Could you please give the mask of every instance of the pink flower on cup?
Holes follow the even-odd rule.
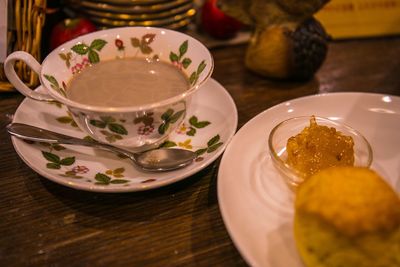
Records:
[[[181,62],[177,61],[173,61],[172,64],[178,68],[180,70],[182,70],[183,66],[183,64]]]
[[[90,63],[89,59],[85,57],[84,59],[83,57],[82,64],[85,68],[86,67],[90,65]]]

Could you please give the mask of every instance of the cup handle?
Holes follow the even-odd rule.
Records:
[[[41,66],[37,60],[33,56],[26,52],[22,51],[17,51],[10,54],[6,59],[4,65],[4,72],[8,79],[15,88],[24,95],[35,100],[44,101],[55,101],[51,96],[45,93],[36,92],[32,90],[23,83],[16,73],[14,69],[14,61],[20,60],[24,62],[35,72],[40,76],[41,70]],[[42,86],[40,85],[36,89]]]

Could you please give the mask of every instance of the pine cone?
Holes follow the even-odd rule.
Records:
[[[248,68],[262,75],[273,78],[286,79],[305,80],[310,79],[322,64],[326,57],[328,46],[328,36],[320,23],[312,17],[297,26],[297,24],[278,25],[256,30],[247,50],[245,63]]]
[[[292,60],[289,75],[294,78],[302,80],[311,78],[318,69],[319,69],[326,57],[328,46],[328,36],[320,23],[316,19],[312,18],[302,23],[295,31],[290,33],[289,37],[292,41],[292,50],[291,48],[292,56],[289,58]]]

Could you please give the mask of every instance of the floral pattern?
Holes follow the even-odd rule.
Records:
[[[149,135],[152,133],[153,133],[155,127],[154,124],[154,119],[153,117],[154,113],[152,112],[150,112],[146,114],[137,118],[134,120],[134,124],[142,124],[138,129],[138,134],[141,135]]]
[[[104,186],[129,184],[129,178],[125,178],[125,167],[120,167],[101,171],[97,170],[92,170],[87,166],[79,162],[79,156],[70,154],[61,156],[56,152],[67,151],[66,147],[58,144],[42,143],[38,143],[47,150],[40,150],[43,158],[47,161],[46,168],[60,170],[59,176],[71,179],[81,179],[85,178],[87,182]],[[205,144],[200,146],[194,143],[192,138],[203,129],[212,124],[210,120],[199,120],[198,116],[192,115],[185,121],[181,123],[176,132],[178,135],[191,137],[180,141],[170,140],[165,141],[161,146],[169,148],[178,147],[190,150],[195,151],[198,156],[196,162],[203,161],[202,155],[206,153],[213,153],[223,144],[218,134],[214,136]],[[104,130],[104,134],[111,139],[123,138],[117,133],[124,134],[125,128],[117,122],[127,122],[108,116],[106,117],[100,117],[99,120],[93,120],[89,122],[103,129],[108,129],[110,131]],[[150,112],[134,120],[134,124],[142,124],[143,130],[143,135],[147,131],[153,131],[154,113]],[[166,124],[163,128],[168,128],[167,124],[176,121],[178,117],[182,116],[183,112],[171,110],[166,111],[162,116]],[[54,121],[76,128],[76,123],[74,122],[70,113],[67,111],[65,116],[56,116]],[[153,178],[144,180],[139,183],[150,183],[158,180]],[[96,142],[94,139],[86,135],[83,139]],[[90,175],[92,171],[97,171],[91,178]],[[127,156],[117,156],[125,160]],[[144,130],[147,127],[152,130]],[[60,107],[66,110],[64,106]]]
[[[189,120],[189,125],[185,123],[182,123],[178,128],[176,131],[177,134],[192,136],[195,136],[197,129],[200,129],[205,127],[209,125],[212,122],[206,121],[198,121],[198,119],[196,116],[192,116]]]
[[[78,165],[72,168],[72,172],[74,172],[76,174],[84,174],[88,172],[89,170],[89,168],[85,166],[82,166]]]
[[[125,47],[123,41],[120,39],[115,39],[115,43],[114,41],[116,48],[117,46],[118,51],[124,51],[125,49]]]
[[[150,174],[138,171],[126,157],[96,149],[55,144],[24,142],[16,142],[16,150],[26,159],[29,166],[34,166],[47,177],[51,180],[69,186],[86,190],[116,192],[134,191],[157,187],[171,179],[164,174]],[[234,134],[235,124],[228,116],[235,111],[231,108],[222,108],[216,113],[201,105],[190,111],[187,117],[181,124],[179,128],[183,132],[173,132],[168,140],[163,144],[167,147],[184,147],[196,152],[198,156],[192,166],[187,167],[189,171],[213,159],[220,154],[229,137]],[[72,135],[94,141],[69,123],[59,123],[56,118],[68,115],[66,107],[53,105],[28,99],[22,103],[15,115],[15,122],[28,123],[39,114],[48,114],[50,120],[38,125],[54,131],[63,128],[75,133]],[[215,105],[218,104],[222,96],[218,94],[214,95],[220,89],[211,83],[211,88],[206,88],[199,96],[195,95],[194,98],[199,97],[198,102],[208,99],[216,99]],[[153,115],[151,113],[136,120],[139,125],[151,124]],[[196,131],[195,136],[187,135],[190,127],[194,127]],[[20,109],[24,114],[21,118]],[[116,120],[118,124],[122,120]]]
[[[102,53],[111,49],[115,49],[117,58],[122,57],[143,56],[157,60],[163,55],[167,57],[172,64],[186,73],[192,85],[196,83],[207,65],[204,59],[196,63],[190,56],[190,42],[186,39],[175,49],[163,54],[157,54],[156,45],[157,37],[156,33],[147,33],[140,36],[132,36],[126,39],[118,38],[109,40],[97,39],[78,43],[58,54],[58,58],[73,76],[91,65],[102,61]],[[55,144],[36,143],[30,145],[41,147],[35,150],[42,159],[39,164],[66,181],[73,181],[110,187],[128,186],[132,183],[150,184],[159,181],[157,177],[145,175],[133,178],[126,174],[126,167],[132,164],[129,159],[121,155],[108,154],[107,157],[121,163],[121,166],[112,165],[112,169],[87,161],[92,155],[84,156],[85,153],[77,153],[78,149],[73,149]],[[149,113],[132,121],[120,120],[109,116],[90,119],[89,123],[98,128],[109,142],[114,142],[123,138],[128,134],[128,123],[137,125],[136,130],[141,135],[162,134],[168,131],[172,125],[185,116],[186,110],[176,109],[168,109],[157,119],[154,114]],[[207,126],[212,125],[212,118],[202,118],[196,114],[192,114],[188,119],[181,123],[177,131],[171,134],[175,137],[164,142],[161,146],[170,147],[179,147],[195,151],[199,156],[195,161],[202,161],[204,155],[214,153],[224,144],[220,137],[219,133],[212,134],[208,140],[204,142],[204,133],[211,134]],[[71,127],[75,132],[79,130],[71,115],[67,110],[65,106],[57,102],[51,105],[43,104],[49,109],[53,109],[54,113],[50,112],[54,122],[62,127]],[[48,82],[52,89],[65,96],[67,80],[58,79],[54,73],[47,73],[43,76]],[[154,122],[162,120],[161,124]],[[84,139],[91,139],[87,135]]]
[[[63,172],[58,174],[62,177],[77,179],[82,179],[84,174],[87,174],[90,170],[88,166],[82,165],[74,165],[76,162],[76,156],[72,156],[62,157],[52,151],[54,150],[59,151],[67,149],[65,147],[57,144],[43,143],[39,144],[48,148],[48,151],[41,150],[42,155],[47,162],[45,168],[52,169],[62,170]],[[118,184],[122,184],[129,183],[129,180],[119,179],[125,176],[123,175],[125,168],[121,167],[113,170],[106,170],[105,173],[98,172],[94,177],[95,181],[95,184],[101,185]],[[33,145],[36,142],[32,142]],[[90,179],[87,181],[91,181]]]
[[[128,133],[127,129],[125,127],[122,123],[118,123],[116,119],[110,116],[100,116],[99,119],[92,119],[88,122],[92,125],[99,128],[103,129],[105,129],[100,131],[105,137],[108,142],[112,143],[118,140],[119,140],[123,139],[122,135],[127,135]]]
[[[75,52],[77,54],[83,56],[83,55],[87,55],[88,57],[88,61],[92,64],[94,64],[100,62],[100,58],[99,53],[107,43],[108,42],[102,39],[95,39],[88,45],[83,42],[84,43],[79,43],[70,48],[72,49],[71,50]]]
[[[171,63],[180,69],[186,69],[192,62],[192,60],[190,58],[184,57],[188,49],[188,40],[186,40],[180,45],[179,50],[177,53],[171,51],[169,57]]]
[[[46,168],[51,169],[59,170],[59,176],[68,179],[81,179],[85,178],[87,182],[103,186],[115,186],[128,184],[132,181],[128,177],[125,177],[125,167],[120,167],[112,169],[98,170],[91,170],[89,166],[81,163],[78,155],[71,154],[66,147],[58,144],[42,143],[38,144],[45,148],[40,150],[42,155],[46,162]],[[178,147],[195,151],[198,156],[196,162],[203,161],[202,155],[206,153],[213,153],[223,144],[218,134],[213,137],[204,145],[199,145],[194,143],[193,138],[196,135],[203,129],[212,124],[210,120],[199,120],[198,116],[192,115],[178,127],[177,134],[190,137],[180,140],[167,140],[160,147]],[[104,133],[112,135],[111,131],[118,132],[124,132],[123,128],[114,117],[102,117],[98,120],[94,120],[89,123],[95,124],[99,127],[111,130]],[[142,124],[143,127],[152,127],[154,120],[154,113],[148,113],[134,120],[134,124]],[[66,112],[67,116],[56,116],[54,121],[76,128],[73,120],[70,114]],[[180,111],[168,110],[162,116],[167,122],[171,123],[178,117],[183,115]],[[142,180],[140,183],[150,183],[158,180],[154,178]],[[86,136],[84,139],[95,142],[90,136]],[[60,155],[61,151],[64,151],[64,155]],[[126,159],[126,157],[121,157],[121,159]],[[111,138],[120,138],[115,136]]]
[[[59,53],[59,58],[64,61],[67,68],[70,69],[73,75],[77,74],[90,65],[95,64],[101,61],[100,53],[104,47],[109,43],[103,39],[94,39],[88,44],[84,42],[76,44],[69,49],[72,50],[65,53]],[[131,46],[136,49],[134,56],[137,56],[139,53],[147,56],[151,55],[154,51],[152,44],[156,39],[157,35],[153,33],[147,33],[139,37],[131,37],[130,42]],[[189,48],[189,41],[185,39],[179,47],[177,51],[170,51],[169,56],[170,62],[180,70],[186,70],[192,63],[192,59],[186,55]],[[194,71],[188,74],[190,84],[192,85],[196,84],[201,74],[207,65],[203,59]],[[52,74],[44,74],[45,78],[50,82],[52,88],[65,96],[65,90],[60,90],[61,86],[58,86],[58,82]],[[126,55],[126,47],[123,40],[117,37],[114,41],[114,45],[118,52],[122,53],[124,58]],[[155,54],[151,57],[155,60],[159,59],[159,55]],[[120,54],[117,54],[117,58],[121,58]],[[65,85],[64,81],[61,82]]]
[[[184,56],[188,50],[188,42],[186,39],[180,46],[178,52],[170,52],[169,58],[172,64],[176,66],[177,68],[181,70],[183,69],[187,69],[192,62],[193,61],[189,58]],[[205,69],[206,65],[206,64],[204,60],[199,63],[199,64],[195,72],[194,70],[189,77],[190,84],[192,85],[196,84],[197,81],[200,75],[203,71]]]
[[[66,112],[68,113],[64,116],[61,116],[56,118],[57,122],[64,124],[70,124],[72,126],[77,128],[78,126],[74,120],[73,119],[70,113],[71,112]]]
[[[109,43],[105,40],[101,39],[95,39],[89,43],[84,42],[76,44],[67,52],[59,53],[59,58],[65,62],[66,67],[70,69],[73,75],[80,72],[84,69],[92,64],[100,62],[100,53],[104,47]],[[176,111],[169,109],[161,115],[162,124],[155,126],[153,118],[141,119],[143,121],[135,120],[134,124],[143,123],[137,129],[137,134],[145,136],[152,134],[156,127],[160,135],[167,133],[170,125],[176,122],[185,114],[185,110]],[[116,123],[114,118],[108,118],[102,117],[98,119],[91,119],[90,124],[103,130],[98,131],[104,135],[105,140],[111,143],[121,140],[128,134],[127,128],[121,123]],[[186,56],[189,48],[189,40],[184,40],[176,52],[170,50],[169,58],[172,64],[181,69],[187,69],[192,63],[192,59]],[[133,48],[137,48],[135,56],[139,53],[146,55],[151,55],[154,51],[152,44],[156,38],[156,34],[152,33],[147,33],[140,37],[134,37],[130,38],[130,42]],[[50,82],[51,87],[62,95],[66,96],[66,83],[63,81],[59,82],[53,75],[45,74],[45,78]],[[186,134],[190,136],[194,136],[198,128],[205,127],[201,122],[197,122],[194,117],[190,122],[190,125]],[[191,84],[196,83],[199,76],[206,66],[203,60],[189,78]],[[117,38],[114,41],[115,48],[125,56],[125,48],[123,39]],[[75,128],[77,125],[70,115],[57,118],[57,121],[64,124],[71,123]],[[156,54],[152,57],[158,59]]]
[[[59,93],[64,96],[66,96],[65,88],[60,86],[58,82],[53,75],[48,75],[44,74],[44,77],[49,81],[51,88]],[[62,86],[63,85],[66,83],[62,82]]]
[[[156,34],[149,33],[144,35],[140,38],[135,37],[131,38],[131,44],[134,48],[138,48],[136,55],[137,55],[138,52],[141,52],[143,54],[148,55],[152,53],[153,52],[153,48],[150,45],[154,40],[156,36]]]
[[[164,112],[161,116],[161,118],[163,121],[162,125],[161,123],[158,129],[159,134],[163,134],[166,133],[171,123],[172,124],[173,124],[178,121],[180,117],[181,117],[185,114],[185,110],[181,110],[176,112],[172,109],[168,109],[168,110]]]
[[[123,179],[115,179],[103,173],[97,173],[95,176],[95,180],[96,180],[95,184],[100,185],[121,184],[124,184],[129,183],[129,180]]]
[[[89,66],[90,66],[90,62],[88,58],[87,57],[83,57],[81,62],[80,63],[76,63],[75,65],[71,67],[71,70],[72,74],[76,74],[81,72],[84,69]]]
[[[192,73],[189,78],[190,84],[192,85],[196,84],[199,78],[201,73],[202,73],[206,66],[206,64],[204,60],[202,61],[201,61],[197,68],[197,70],[193,72]]]

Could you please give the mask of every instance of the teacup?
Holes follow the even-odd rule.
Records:
[[[56,101],[65,105],[80,128],[95,140],[126,148],[134,152],[138,152],[153,148],[159,145],[166,139],[168,135],[178,127],[184,118],[193,93],[200,89],[210,76],[213,70],[213,59],[208,49],[200,42],[184,33],[160,28],[144,27],[126,27],[99,31],[81,36],[62,45],[50,53],[44,60],[41,65],[28,53],[21,51],[14,52],[7,57],[4,67],[6,76],[16,89],[29,98],[42,101]],[[107,107],[87,105],[73,101],[66,97],[67,83],[78,73],[88,66],[104,61],[123,57],[136,57],[161,60],[172,64],[185,73],[189,80],[189,88],[181,94],[153,103],[138,106],[118,107]],[[14,62],[18,60],[22,60],[34,71],[39,75],[41,86],[44,90],[31,90],[19,79],[14,70]]]

